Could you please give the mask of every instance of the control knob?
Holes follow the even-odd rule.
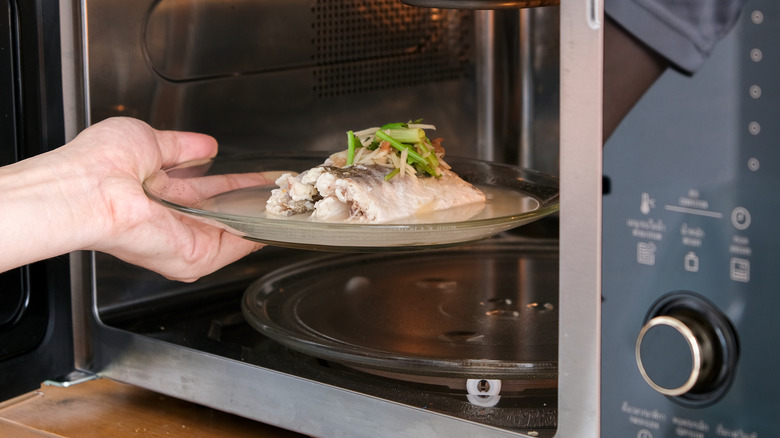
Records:
[[[709,302],[691,293],[675,293],[666,297],[654,306],[639,333],[635,348],[636,361],[641,375],[652,389],[685,405],[695,405],[708,404],[723,395],[732,380],[738,354],[738,347],[735,333],[728,319]]]

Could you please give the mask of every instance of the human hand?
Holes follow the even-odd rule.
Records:
[[[51,175],[47,183],[49,194],[41,201],[53,227],[49,241],[51,256],[79,249],[100,251],[162,274],[168,278],[183,281],[193,281],[258,249],[262,246],[215,227],[177,213],[150,200],[142,190],[142,182],[159,169],[186,161],[213,157],[217,151],[217,142],[209,136],[187,132],[159,131],[138,120],[126,118],[112,118],[89,127],[68,144],[51,152],[35,157],[25,164],[28,169],[34,163],[39,174],[42,168]],[[29,177],[30,173],[21,172],[22,176]]]

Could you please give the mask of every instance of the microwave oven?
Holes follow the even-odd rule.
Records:
[[[102,0],[9,2],[3,28],[5,111],[3,161],[9,163],[63,144],[91,124],[111,116],[137,117],[160,129],[194,130],[211,134],[220,142],[220,154],[277,150],[279,144],[295,144],[302,150],[325,151],[346,128],[417,116],[435,123],[453,155],[530,167],[560,178],[560,213],[469,246],[404,254],[342,254],[270,246],[193,284],[179,284],[100,253],[78,252],[4,273],[0,336],[0,375],[3,398],[37,388],[43,380],[68,385],[97,376],[121,381],[313,436],[546,436],[573,437],[776,436],[778,396],[772,366],[775,337],[772,252],[779,244],[770,219],[779,207],[771,188],[777,185],[772,117],[777,109],[777,7],[769,1],[749,0],[739,23],[700,72],[689,78],[669,70],[648,92],[605,145],[602,134],[603,4],[598,0],[543,2],[519,10],[516,3],[483,10],[466,1],[463,8],[414,7],[395,1]],[[473,312],[504,316],[493,331],[451,330],[421,341],[414,329],[454,303],[442,288],[429,305],[411,298],[403,280],[382,290],[381,309],[370,299],[351,317],[388,321],[382,336],[368,340],[390,362],[403,362],[410,347],[430,352],[413,358],[418,369],[368,368],[324,358],[294,342],[269,338],[250,324],[240,308],[248,295],[263,287],[314,284],[338,292],[327,272],[346,272],[357,264],[367,272],[408,259],[434,266],[438,285],[456,280],[473,288],[459,304]],[[474,363],[510,356],[525,370],[485,370]],[[303,144],[294,132],[301,124],[324,133],[322,141]],[[315,298],[316,314],[343,315],[344,301],[321,307]]]

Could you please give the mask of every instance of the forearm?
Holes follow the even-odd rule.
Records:
[[[36,261],[78,250],[100,251],[157,272],[169,278],[185,281],[192,281],[242,257],[261,246],[218,228],[181,215],[150,200],[142,189],[142,181],[161,169],[182,162],[213,157],[217,151],[217,143],[213,138],[201,134],[171,131],[159,131],[138,120],[123,118],[112,118],[94,125],[82,132],[70,143],[52,151],[0,169],[0,272]],[[244,184],[254,185],[268,182],[249,173]]]
[[[612,20],[607,19],[604,36],[604,75],[603,104],[604,108],[603,127],[603,138],[605,143],[623,119],[643,95],[668,67],[667,61],[635,38],[630,35]]]
[[[50,152],[0,169],[0,266],[0,272],[35,261],[56,256],[91,245],[100,229],[97,216],[93,214],[87,196],[90,176],[75,164],[55,159],[57,152]]]

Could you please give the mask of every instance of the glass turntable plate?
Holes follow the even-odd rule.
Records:
[[[246,290],[241,304],[245,319],[261,333],[294,350],[361,369],[380,370],[389,373],[437,377],[525,380],[553,386],[557,375],[558,256],[556,247],[528,247],[493,240],[464,247],[409,253],[337,254],[281,269],[258,280]]]
[[[557,211],[559,207],[557,178],[517,167],[448,156],[447,161],[462,178],[483,190],[489,198],[482,211],[464,221],[452,221],[447,210],[403,223],[374,224],[338,223],[317,221],[306,215],[278,218],[266,217],[265,204],[272,189],[276,188],[274,181],[285,171],[299,172],[321,164],[326,154],[294,155],[280,155],[252,154],[232,156],[219,156],[210,160],[184,163],[156,173],[144,182],[144,189],[150,198],[170,208],[224,228],[248,239],[279,246],[336,251],[375,252],[441,247],[477,241],[536,220]]]

